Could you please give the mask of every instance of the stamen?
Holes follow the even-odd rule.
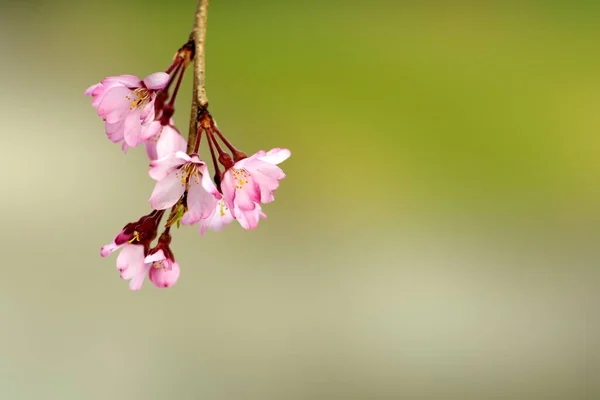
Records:
[[[131,244],[135,241],[140,241],[139,233],[138,231],[134,231],[133,236],[134,237],[127,242],[130,244]]]
[[[219,213],[221,217],[225,217],[225,211],[229,209],[228,208],[225,204],[223,200],[222,199],[218,201],[219,211]]]
[[[132,91],[132,92],[135,97],[133,98],[129,95],[126,96],[126,99],[131,100],[130,109],[131,110],[142,107],[149,103],[151,97],[150,93],[147,89],[143,88],[138,88]]]
[[[250,174],[249,174],[247,170],[243,169],[232,168],[231,170],[234,178],[236,182],[236,188],[238,189],[242,189],[244,185],[248,183]]]
[[[176,174],[181,177],[181,181],[182,187],[190,182],[190,177],[194,179],[193,183],[200,184],[201,182],[201,175],[198,169],[194,163],[186,163],[178,170]]]

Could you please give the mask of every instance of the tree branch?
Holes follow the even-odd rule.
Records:
[[[187,149],[189,154],[194,149],[201,117],[207,109],[208,105],[205,84],[205,47],[207,23],[208,4],[210,0],[198,0],[198,4],[195,17],[195,21],[190,36],[190,40],[193,40],[195,45],[194,60],[194,82],[193,93]]]

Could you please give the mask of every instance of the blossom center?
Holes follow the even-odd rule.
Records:
[[[159,260],[153,262],[152,267],[156,269],[166,269],[171,270],[171,264],[165,260]]]
[[[194,163],[186,163],[178,170],[177,175],[181,180],[181,185],[185,185],[190,182],[190,178],[194,179],[193,183],[200,184],[201,180],[201,175]]]
[[[151,95],[148,89],[142,88],[137,88],[131,92],[131,94],[126,96],[127,100],[131,100],[130,109],[132,110],[135,108],[142,108],[149,103],[151,99]]]
[[[236,184],[236,188],[238,189],[242,189],[244,185],[248,183],[250,174],[244,169],[240,169],[232,168],[232,174]]]

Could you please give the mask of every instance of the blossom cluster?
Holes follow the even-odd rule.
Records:
[[[181,272],[170,247],[172,225],[197,225],[202,236],[210,229],[218,231],[235,220],[245,229],[255,229],[262,218],[266,218],[261,206],[274,200],[274,192],[285,175],[278,164],[290,157],[289,149],[275,148],[266,152],[261,150],[250,156],[237,149],[221,132],[206,107],[199,110],[193,143],[188,143],[174,124],[175,101],[185,71],[190,62],[193,48],[189,43],[181,48],[166,71],[153,73],[142,79],[131,74],[109,77],[87,89],[84,94],[92,97],[92,104],[104,121],[107,138],[115,143],[121,143],[122,151],[144,144],[149,160],[149,175],[156,183],[148,201],[153,210],[138,220],[127,224],[111,243],[101,247],[101,256],[106,257],[120,248],[117,265],[121,278],[129,280],[129,289],[140,290],[146,276],[158,287],[169,287],[176,283]],[[207,165],[198,154],[203,135],[206,139],[213,164],[212,178]],[[162,233],[157,235],[164,215],[168,215]]]

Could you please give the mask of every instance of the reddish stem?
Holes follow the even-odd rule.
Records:
[[[194,154],[198,154],[199,149],[201,141],[203,130],[204,130],[202,126],[200,126],[195,140],[194,150]]]
[[[215,176],[220,176],[221,173],[213,145],[213,142],[214,138],[209,130],[207,133],[207,139],[209,146],[211,156],[215,170]]]
[[[174,105],[175,100],[181,84],[185,72],[185,68],[180,68],[181,64],[179,65],[174,75],[174,77],[179,73],[177,80],[177,82],[170,100],[169,103],[170,105]],[[170,79],[168,86],[173,80],[174,79]]]
[[[228,148],[234,155],[238,153],[240,153],[231,142],[229,142],[213,123],[212,127],[210,128],[216,132],[219,137]]]
[[[179,55],[179,51],[178,54],[171,65],[165,70],[165,73],[169,74],[177,67],[181,65],[183,60],[181,58]]]

